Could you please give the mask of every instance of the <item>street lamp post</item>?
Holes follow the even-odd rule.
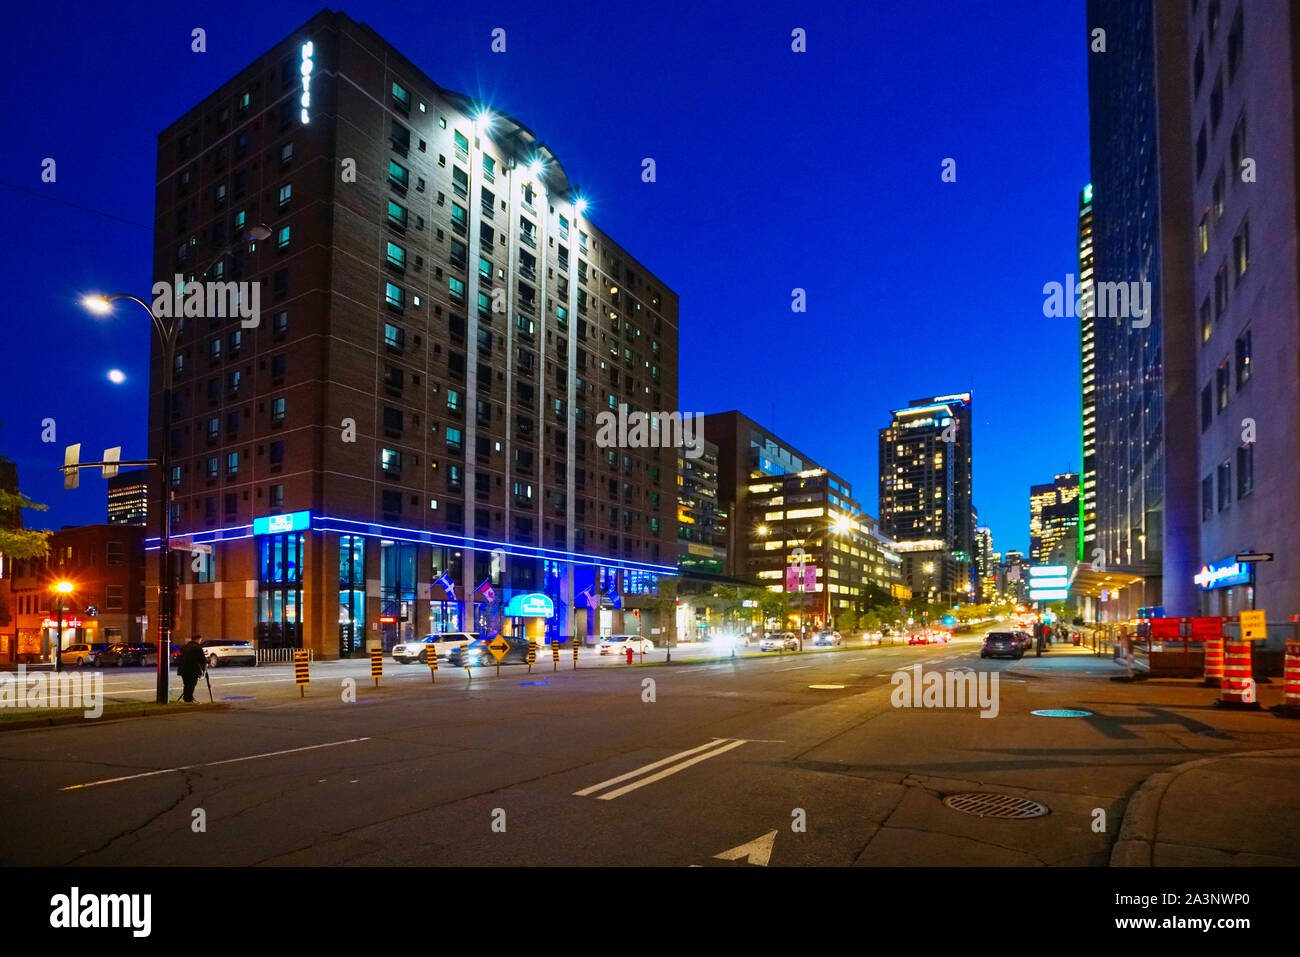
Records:
[[[56,583],[52,588],[56,593],[57,619],[57,626],[54,646],[54,671],[57,673],[61,672],[62,637],[65,601],[65,596],[73,592],[73,586],[71,582],[64,580]]]
[[[101,296],[88,296],[83,301],[87,308],[101,315],[111,312],[115,300],[124,299],[136,303],[149,314],[159,340],[162,364],[162,447],[159,459],[161,475],[162,509],[159,567],[159,627],[156,702],[164,705],[168,700],[168,670],[172,633],[172,611],[174,604],[174,589],[170,542],[171,530],[171,448],[169,432],[171,417],[175,351],[180,325],[175,322],[164,323],[145,302],[130,294],[113,294]]]
[[[165,323],[148,304],[133,295],[119,293],[108,295],[89,295],[82,300],[86,308],[100,315],[112,313],[114,301],[122,299],[137,303],[149,316],[159,340],[162,364],[162,447],[159,459],[163,508],[159,556],[159,629],[156,700],[160,705],[169,702],[168,673],[175,602],[174,572],[170,547],[172,506],[170,425],[172,414],[175,352],[181,325],[173,319]],[[251,243],[269,238],[272,232],[264,223],[248,228],[245,236]],[[237,245],[238,241],[225,249],[202,273],[202,278]]]

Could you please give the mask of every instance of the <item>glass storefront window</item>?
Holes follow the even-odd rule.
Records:
[[[259,582],[257,639],[259,646],[271,648],[302,648],[301,617],[304,532],[262,537],[258,540],[259,558]]]
[[[382,639],[385,652],[400,641],[412,640],[416,637],[414,633],[415,617],[414,611],[417,545],[382,539],[380,546],[381,580],[380,584],[381,616],[395,618],[394,623],[384,623]]]
[[[455,585],[457,599],[463,598],[461,581],[463,570],[462,555],[460,551],[445,547],[433,547],[431,555],[430,580],[432,584],[428,592],[430,633],[445,633],[466,630],[462,624],[460,603],[451,601],[444,590],[437,582],[445,571]]]
[[[340,537],[339,588],[339,651],[341,658],[364,654],[365,628],[365,537],[344,535]]]

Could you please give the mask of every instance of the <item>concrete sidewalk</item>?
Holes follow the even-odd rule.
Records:
[[[1110,862],[1112,866],[1300,866],[1300,751],[1295,748],[1227,754],[1188,762],[1150,776],[1129,800]]]
[[[1102,677],[1120,677],[1129,675],[1128,669],[1108,655],[1097,655],[1092,649],[1068,644],[1048,645],[1042,656],[1037,656],[1032,650],[1027,652],[1024,657],[1009,665],[1006,670],[1011,673],[1064,676],[1075,676],[1086,675]]]

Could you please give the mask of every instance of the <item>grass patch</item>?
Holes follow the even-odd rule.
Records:
[[[97,718],[87,717],[84,708],[44,708],[12,707],[0,708],[0,731],[24,728],[70,724],[90,723],[101,720],[201,711],[226,710],[230,706],[225,703],[212,703],[195,704],[171,703],[162,705],[152,702],[106,701],[103,705],[102,714]]]

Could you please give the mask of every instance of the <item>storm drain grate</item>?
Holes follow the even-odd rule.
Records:
[[[1006,819],[1029,819],[1047,815],[1050,811],[1046,806],[1034,801],[1009,795],[990,793],[966,793],[947,796],[942,803],[951,809],[976,816]]]

